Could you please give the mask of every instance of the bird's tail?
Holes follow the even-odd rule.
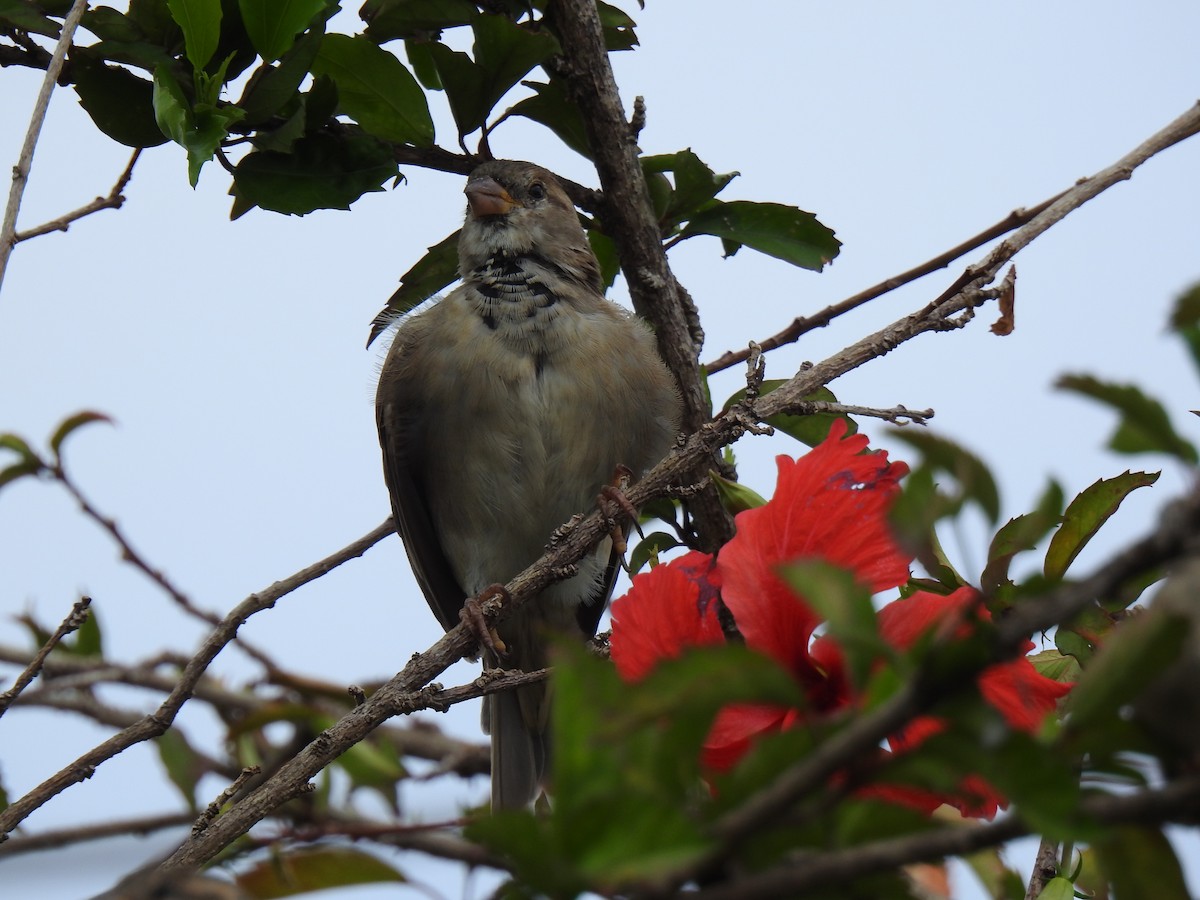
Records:
[[[536,799],[548,769],[549,755],[549,733],[545,713],[545,684],[534,684],[516,690],[497,693],[486,698],[483,711],[483,727],[491,736],[491,804],[493,812],[523,808]]]

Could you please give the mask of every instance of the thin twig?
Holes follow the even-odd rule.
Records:
[[[125,168],[106,197],[99,197],[77,209],[26,231],[17,232],[13,237],[14,244],[45,234],[56,231],[66,232],[72,223],[96,212],[106,209],[120,209],[126,200],[123,193],[132,176],[134,167],[141,153],[141,148],[136,148]]]
[[[3,223],[0,227],[0,286],[2,286],[9,258],[15,244],[16,222],[40,132],[44,122],[50,98],[75,31],[88,5],[88,0],[75,0],[62,24],[61,34],[50,59],[34,108],[18,160],[12,171],[13,175]]]
[[[21,822],[50,799],[74,784],[91,777],[97,766],[134,745],[159,736],[168,729],[213,660],[236,636],[238,630],[252,615],[272,607],[280,598],[353,558],[358,557],[396,529],[390,518],[371,532],[348,546],[258,593],[250,595],[225,616],[190,659],[174,688],[156,711],[93,748],[0,812],[0,843]]]
[[[54,648],[69,634],[75,631],[86,621],[88,609],[91,603],[91,597],[81,597],[54,633],[47,640],[30,661],[23,672],[16,679],[12,687],[0,695],[0,716],[1,718],[13,702],[41,671],[46,659]]]
[[[1032,207],[1015,209],[1008,216],[986,229],[927,261],[827,307],[814,315],[798,317],[784,329],[758,343],[764,352],[795,342],[805,334],[829,324],[836,318],[907,284],[948,266],[968,253],[1030,221],[1063,196],[1064,191]],[[724,370],[747,358],[750,351],[743,349],[736,351],[728,351],[705,366],[709,374]]]
[[[111,821],[90,825],[59,829],[42,832],[22,834],[0,845],[0,857],[17,855],[32,852],[59,848],[89,841],[127,835],[144,835],[161,830],[190,825],[194,816],[189,813],[171,813]]]

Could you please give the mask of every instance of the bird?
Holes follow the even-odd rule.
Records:
[[[680,395],[675,378],[659,356],[652,331],[641,319],[604,297],[599,265],[574,207],[560,181],[548,169],[520,160],[491,160],[476,167],[466,182],[467,211],[458,244],[460,286],[401,322],[382,366],[376,398],[376,417],[393,516],[418,583],[435,616],[447,631],[459,623],[465,600],[510,579],[541,557],[554,530],[595,505],[621,466],[638,478],[671,450],[680,428]],[[575,574],[543,590],[499,624],[492,649],[482,640],[484,668],[542,669],[556,634],[591,640],[611,594],[621,557],[614,541],[606,537],[596,551],[579,562]],[[548,687],[542,682],[485,697],[482,728],[491,736],[492,810],[526,809],[547,788],[551,758]]]

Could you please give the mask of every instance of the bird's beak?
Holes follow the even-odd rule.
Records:
[[[470,180],[464,189],[472,215],[477,218],[481,217],[505,215],[518,204],[502,186],[490,177]]]

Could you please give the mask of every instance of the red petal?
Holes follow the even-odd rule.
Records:
[[[748,644],[762,650],[806,680],[812,673],[807,647],[819,617],[774,574],[782,563],[805,559],[821,559],[850,570],[874,592],[895,587],[907,581],[909,556],[902,552],[889,531],[885,513],[899,490],[898,481],[908,471],[904,463],[889,463],[884,452],[862,454],[869,440],[862,434],[844,437],[845,422],[837,421],[824,442],[798,461],[778,457],[779,476],[775,495],[766,505],[737,515],[737,535],[719,552],[718,567],[723,584],[722,594]]]
[[[739,704],[725,707],[718,714],[704,744],[703,761],[707,768],[720,772],[727,771],[741,759],[755,740],[765,734],[778,732],[795,717],[791,711],[783,707],[763,705]]]
[[[711,564],[711,557],[706,554],[692,552],[634,577],[628,593],[612,603],[611,656],[620,674],[629,681],[641,679],[661,660],[680,656],[686,647],[723,642],[724,636],[716,617],[715,588],[703,579]]]

